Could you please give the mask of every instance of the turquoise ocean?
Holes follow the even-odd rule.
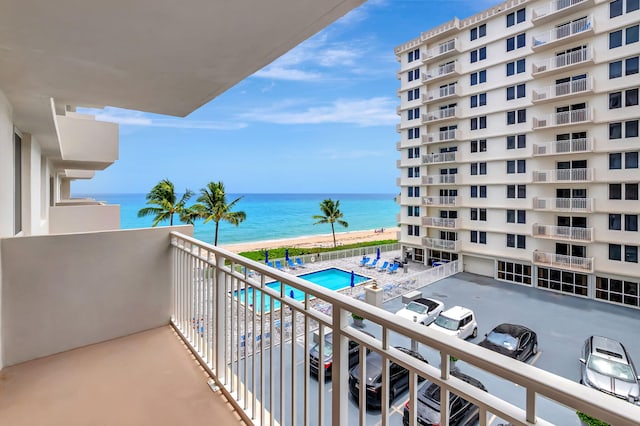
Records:
[[[394,200],[395,194],[228,194],[228,202],[242,195],[234,210],[245,211],[247,219],[237,227],[221,221],[218,244],[228,244],[290,238],[310,235],[331,234],[331,228],[329,224],[314,225],[313,215],[321,214],[319,207],[321,201],[328,198],[340,201],[340,208],[349,227],[344,228],[336,224],[336,232],[355,231],[394,227],[398,226],[396,217],[399,212],[399,207]],[[112,204],[120,204],[121,229],[130,229],[151,227],[152,217],[137,218],[137,211],[145,206],[145,194],[74,194],[74,196],[89,197]],[[213,243],[215,224],[211,222],[204,224],[201,220],[194,226],[194,236],[202,241]],[[174,216],[174,225],[179,223],[179,219]],[[195,197],[187,204],[195,203]],[[159,225],[168,225],[168,221]]]

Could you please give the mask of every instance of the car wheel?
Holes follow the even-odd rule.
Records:
[[[472,339],[473,338],[477,337],[478,333],[478,329],[477,328],[478,327],[474,328],[472,335]]]
[[[538,346],[537,342],[535,342],[532,349],[532,354],[535,355],[538,353]]]

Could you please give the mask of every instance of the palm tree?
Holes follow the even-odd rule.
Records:
[[[175,192],[173,183],[169,179],[164,179],[154,186],[150,192],[146,196],[147,204],[154,206],[142,208],[138,212],[138,217],[155,216],[152,225],[155,228],[159,223],[168,219],[172,227],[174,214],[183,215],[186,210],[185,203],[193,196],[193,192],[187,189],[178,202],[177,195]]]
[[[190,216],[204,219],[204,223],[215,221],[215,230],[214,245],[217,245],[218,240],[219,224],[220,221],[225,221],[237,226],[246,219],[246,213],[242,211],[232,212],[232,208],[239,202],[242,197],[237,198],[231,202],[227,203],[225,190],[223,182],[209,182],[206,187],[200,190],[200,195],[197,200],[199,202],[190,208],[193,212]]]
[[[343,218],[343,214],[339,209],[339,200],[334,201],[331,199],[324,199],[320,204],[320,209],[323,215],[314,215],[313,218],[317,220],[314,224],[321,224],[330,223],[333,237],[334,247],[337,247],[335,235],[334,223],[337,223],[346,228],[348,227],[348,223],[340,218]]]

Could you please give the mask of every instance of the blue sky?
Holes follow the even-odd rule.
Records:
[[[395,193],[399,153],[395,148],[399,136],[396,130],[399,81],[396,76],[399,65],[393,52],[393,48],[456,16],[462,19],[495,4],[486,0],[371,0],[185,118],[177,118],[107,107],[103,110],[81,110],[98,115],[98,119],[120,123],[120,159],[106,170],[97,172],[93,180],[73,182],[73,194],[124,193],[145,193],[162,178],[169,178],[181,192],[186,187],[196,191],[208,182],[222,180],[229,193]]]

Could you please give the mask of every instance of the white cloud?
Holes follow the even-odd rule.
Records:
[[[301,70],[292,68],[288,68],[274,65],[275,66],[269,66],[259,71],[254,74],[255,77],[278,80],[299,81],[312,81],[321,79],[322,75],[318,73],[308,72]]]
[[[395,110],[397,101],[391,98],[378,97],[370,99],[346,100],[342,99],[316,106],[307,106],[290,104],[273,106],[271,110],[266,110],[262,108],[242,114],[240,118],[248,121],[265,122],[279,124],[320,124],[333,123],[352,124],[364,127],[379,126],[386,126],[396,124],[398,120]]]
[[[106,107],[103,109],[83,108],[79,112],[87,114],[95,115],[96,120],[117,123],[124,126],[136,126],[187,129],[224,130],[235,130],[247,127],[246,123],[235,121],[231,122],[223,121],[194,120],[187,118],[157,118],[143,112],[110,107]]]

